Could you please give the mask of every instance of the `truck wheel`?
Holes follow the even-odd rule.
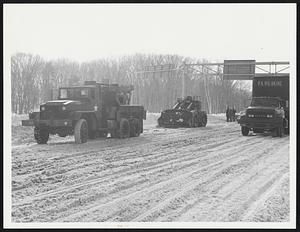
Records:
[[[242,126],[241,128],[242,134],[243,136],[247,136],[249,132],[249,128],[245,126]]]
[[[128,120],[124,118],[122,118],[120,122],[119,138],[129,138],[130,134],[130,125]]]
[[[207,124],[207,116],[208,115],[204,114],[203,113],[201,126],[205,127]]]
[[[49,132],[46,128],[42,128],[36,127],[34,129],[34,137],[37,143],[40,144],[46,144],[49,138]]]
[[[139,120],[135,118],[135,119],[132,120],[130,124],[130,137],[138,137],[140,135],[141,131],[141,125],[140,120]]]
[[[195,127],[193,126],[195,125],[194,118],[193,117],[189,119],[187,123],[189,128]]]
[[[85,119],[82,119],[78,120],[75,126],[74,135],[75,139],[75,143],[80,144],[78,143],[83,143],[87,142],[88,136],[88,128],[87,121]]]

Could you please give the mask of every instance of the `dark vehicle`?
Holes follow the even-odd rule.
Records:
[[[207,123],[207,115],[205,111],[201,111],[201,101],[193,99],[190,95],[184,99],[183,100],[179,99],[172,109],[168,109],[163,111],[158,119],[158,125],[162,127],[177,127],[181,126],[186,127],[201,127],[201,126],[205,127]]]
[[[133,86],[120,86],[117,84],[103,84],[92,81],[86,81],[83,86],[63,87],[59,88],[59,93],[58,100],[48,101],[40,106],[40,112],[34,112],[29,114],[29,120],[22,120],[22,126],[34,126],[34,136],[38,144],[43,144],[47,143],[50,134],[57,134],[62,137],[69,135],[74,135],[76,143],[86,143],[88,138],[92,139],[98,137],[107,137],[109,132],[111,137],[126,138],[139,136],[143,131],[143,119],[146,119],[146,112],[143,106],[133,105],[129,105]]]
[[[241,116],[238,122],[241,126],[241,131],[244,136],[248,135],[249,131],[253,131],[255,133],[262,133],[265,131],[271,131],[273,136],[277,136],[282,137],[283,133],[288,134],[289,132],[289,76],[276,76],[272,77],[255,77],[253,80],[252,100],[250,106],[246,109],[245,114]]]

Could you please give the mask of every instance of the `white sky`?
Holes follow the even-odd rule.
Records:
[[[171,4],[96,4],[92,5],[82,4],[4,4],[4,30],[5,42],[4,46],[7,52],[14,53],[18,51],[38,54],[47,59],[68,58],[79,61],[88,61],[93,59],[115,57],[131,54],[138,52],[151,53],[177,54],[201,59],[206,58],[216,62],[225,59],[255,59],[259,61],[290,61],[292,44],[296,37],[296,4]]]

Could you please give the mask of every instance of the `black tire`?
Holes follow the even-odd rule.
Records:
[[[129,138],[130,136],[130,125],[128,120],[124,118],[121,118],[120,125],[119,134],[118,132],[118,137],[122,139],[125,138]]]
[[[37,143],[40,144],[46,144],[49,138],[49,133],[48,129],[44,128],[35,127],[34,130],[34,137]]]
[[[193,116],[188,120],[187,125],[189,128],[195,127],[194,117]]]
[[[76,143],[78,144],[87,142],[88,136],[88,125],[86,120],[85,119],[82,119],[78,120],[75,126],[74,132],[75,142]]]
[[[203,127],[205,127],[207,124],[207,115],[205,112],[202,116],[201,125]]]
[[[140,135],[141,131],[141,124],[140,120],[139,120],[135,118],[136,119],[131,120],[130,125],[130,137],[138,137]]]
[[[138,137],[142,132],[142,121],[138,119],[134,119],[135,131],[135,135],[133,136]]]
[[[242,126],[241,128],[242,134],[243,136],[247,136],[249,133],[249,128],[245,126]]]

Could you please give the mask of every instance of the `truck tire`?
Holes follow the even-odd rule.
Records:
[[[37,143],[40,144],[46,144],[49,138],[49,133],[48,129],[44,128],[35,127],[34,130],[34,137]]]
[[[87,142],[88,136],[88,128],[87,121],[85,119],[82,119],[78,120],[75,126],[74,132],[75,142],[76,143],[78,144]]]
[[[241,128],[242,134],[243,136],[247,136],[249,133],[249,128],[245,126],[242,126]]]
[[[119,138],[123,139],[124,138],[129,138],[130,134],[130,125],[128,120],[124,118],[121,118],[120,125],[119,133],[118,134]]]
[[[131,121],[130,126],[130,137],[138,137],[140,135],[141,131],[141,124],[140,120],[139,120],[135,118]]]
[[[205,114],[202,115],[201,126],[204,127],[207,125],[207,115]]]
[[[196,127],[196,121],[195,116],[191,116],[193,117],[189,119],[188,123],[188,127],[192,128],[195,127]]]

